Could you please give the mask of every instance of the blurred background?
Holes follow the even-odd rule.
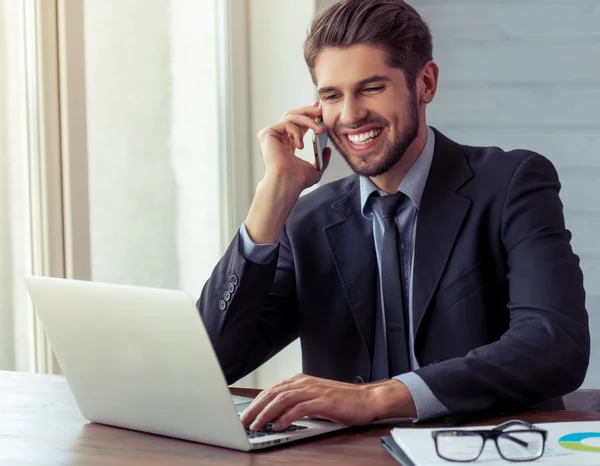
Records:
[[[106,282],[181,289],[197,299],[205,281],[244,219],[263,167],[256,139],[258,130],[278,120],[286,110],[314,102],[316,93],[302,57],[302,43],[315,11],[334,2],[315,0],[0,0],[0,370],[55,372],[60,371],[25,291],[22,276],[31,273]],[[592,360],[584,387],[600,389],[600,240],[600,194],[600,42],[600,0],[411,0],[430,26],[434,37],[434,58],[440,67],[439,91],[428,111],[428,122],[461,144],[533,149],[551,159],[560,174],[567,226],[573,233],[572,246],[581,259],[592,331]],[[245,386],[266,387],[302,370],[298,341],[239,383]],[[341,157],[335,156],[321,184],[350,174]],[[310,161],[310,150],[299,154]]]

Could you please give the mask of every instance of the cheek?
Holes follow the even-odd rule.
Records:
[[[323,106],[322,121],[325,126],[328,130],[328,131],[333,132],[336,124],[340,117],[340,113],[336,106],[334,105],[327,104],[327,106]]]
[[[392,120],[391,124],[388,129],[388,138],[387,136],[388,141],[393,142],[396,138],[396,136],[398,132],[397,122],[393,121]]]

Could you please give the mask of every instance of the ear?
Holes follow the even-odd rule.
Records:
[[[432,61],[428,61],[424,66],[419,75],[418,82],[419,80],[419,95],[422,103],[428,104],[432,102],[436,93],[439,74],[439,69],[436,63]]]

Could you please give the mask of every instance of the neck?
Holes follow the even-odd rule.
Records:
[[[383,174],[376,177],[370,177],[370,179],[377,188],[389,194],[396,193],[400,184],[405,176],[424,149],[427,139],[428,128],[425,122],[422,122],[417,136],[411,145],[407,149],[405,153],[399,161],[389,170]]]

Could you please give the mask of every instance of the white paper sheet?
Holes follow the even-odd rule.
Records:
[[[534,425],[549,431],[544,454],[540,459],[520,464],[529,464],[533,466],[566,466],[570,465],[583,466],[600,466],[600,421],[592,422],[539,423]],[[396,428],[391,432],[394,439],[416,466],[456,465],[461,463],[452,462],[441,459],[437,454],[431,432],[440,429]],[[499,456],[494,442],[488,440],[482,453],[478,460],[466,464],[483,464],[490,466],[514,464],[503,459]],[[489,427],[473,427],[469,428],[459,428],[460,430],[485,429]]]

